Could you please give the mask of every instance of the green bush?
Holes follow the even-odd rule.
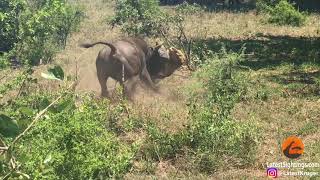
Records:
[[[240,70],[238,65],[242,58],[244,53],[227,53],[224,49],[220,54],[216,54],[204,64],[201,67],[196,74],[199,83],[198,90],[194,92],[190,101],[190,113],[192,120],[190,128],[191,143],[198,153],[199,154],[215,154],[209,159],[213,160],[216,164],[223,160],[221,157],[230,157],[234,158],[243,165],[251,162],[254,157],[253,155],[255,151],[257,141],[257,128],[254,124],[246,122],[237,122],[231,115],[234,106],[245,98],[248,86],[248,76]],[[210,164],[207,159],[205,162]],[[207,170],[211,170],[209,166]]]
[[[186,145],[187,141],[187,137],[185,133],[186,132],[181,132],[174,134],[169,133],[162,130],[157,127],[153,124],[148,124],[147,126],[147,130],[149,137],[146,142],[145,145],[144,152],[147,157],[148,158],[159,161],[163,159],[167,159],[174,158],[180,151],[181,153],[181,148]]]
[[[237,69],[239,62],[243,60],[243,52],[239,53],[235,53],[233,52],[229,53],[223,48],[220,53],[216,54],[211,53],[211,57],[207,56],[209,58],[201,65],[199,70],[195,73],[195,77],[199,80],[200,85],[203,86],[204,93],[200,94],[196,93],[194,98],[196,98],[191,101],[205,100],[202,104],[211,108],[213,105],[217,107],[221,115],[228,115],[233,108],[236,103],[240,101],[242,97],[244,97],[248,85],[245,76],[247,75]]]
[[[90,179],[113,177],[120,176],[127,172],[131,165],[131,160],[134,155],[134,151],[127,145],[120,143],[114,135],[106,130],[104,126],[106,115],[106,111],[105,107],[107,104],[92,101],[90,98],[86,98],[80,107],[76,107],[74,103],[74,97],[70,96],[60,103],[59,113],[49,113],[26,138],[22,142],[16,152],[19,159],[24,162],[23,167],[23,171],[35,178],[58,179]]]
[[[279,3],[280,0],[256,0],[256,6],[257,12],[264,12],[264,13],[268,12],[268,11],[271,5],[271,7],[273,7],[278,3]]]
[[[0,3],[0,37],[1,41],[0,42],[0,55],[4,52],[8,51],[13,48],[15,43],[18,42],[19,38],[18,36],[19,30],[19,16],[24,9],[26,5],[23,1],[16,1],[2,0]]]
[[[188,2],[184,1],[183,3],[176,6],[176,11],[179,13],[189,15],[195,14],[200,12],[203,11],[201,6],[198,4],[189,4]]]
[[[285,25],[298,26],[302,26],[305,22],[307,18],[306,14],[304,13],[302,13],[295,9],[295,7],[286,0],[281,0],[280,2],[273,7],[271,6],[267,6],[267,11],[269,15],[268,22],[271,23],[279,25]]]
[[[0,116],[0,122],[7,121],[6,126],[10,125],[10,135],[1,123],[0,133],[0,137],[10,144],[12,138],[23,131],[30,123],[39,111],[46,107],[59,95],[64,94],[63,98],[49,109],[46,113],[16,145],[12,153],[20,167],[9,176],[12,178],[22,178],[22,174],[28,176],[32,179],[104,179],[114,177],[121,177],[130,169],[134,155],[137,150],[136,142],[130,145],[121,142],[112,131],[106,127],[107,117],[114,116],[119,116],[110,108],[105,108],[110,106],[107,101],[97,100],[90,95],[80,95],[68,90],[64,90],[60,92],[52,93],[41,92],[22,94],[13,101],[9,101],[0,105],[1,109]],[[7,159],[0,157],[0,177],[3,177],[12,170]],[[13,134],[12,128],[16,129]]]
[[[130,35],[138,35],[155,36],[160,35],[160,31],[166,33],[168,25],[169,16],[161,10],[159,6],[159,2],[156,0],[117,0],[116,2],[115,15],[110,22],[113,26],[116,25],[121,25],[122,31]]]
[[[49,62],[53,57],[57,50],[66,45],[66,40],[72,31],[76,29],[81,20],[82,14],[78,7],[73,7],[63,0],[49,0],[39,1],[33,0],[29,1],[23,0],[3,0],[0,5],[0,23],[1,27],[0,34],[1,39],[5,39],[7,42],[1,42],[0,47],[0,51],[6,52],[10,51],[7,61],[10,57],[14,57],[20,61],[28,64],[37,65],[41,61],[45,63]],[[3,61],[6,59],[2,58],[0,60]]]

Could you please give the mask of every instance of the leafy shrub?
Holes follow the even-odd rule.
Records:
[[[7,42],[0,44],[0,50],[4,52],[11,50],[10,54],[21,62],[34,65],[38,64],[41,60],[44,64],[51,60],[58,49],[65,46],[67,39],[71,32],[75,30],[80,22],[82,15],[78,7],[73,7],[63,0],[50,0],[40,1],[32,0],[28,2],[24,0],[4,0],[1,5],[4,7],[0,13],[0,25],[3,25],[4,29],[0,33],[0,37],[7,40]]]
[[[302,13],[295,9],[295,7],[286,0],[282,0],[273,7],[273,6],[264,5],[266,6],[264,7],[270,16],[268,19],[268,22],[280,25],[284,25],[299,26],[303,25],[305,22],[307,17],[305,13]]]
[[[187,137],[185,133],[186,132],[180,132],[175,134],[171,134],[164,131],[160,129],[153,124],[148,124],[147,129],[147,131],[149,135],[149,137],[146,143],[144,151],[147,157],[155,160],[159,160],[164,159],[173,158],[180,152],[182,147],[187,144]]]
[[[211,154],[215,154],[219,159],[212,157],[217,163],[221,160],[221,156],[226,156],[236,158],[243,164],[250,162],[255,148],[257,133],[257,128],[252,124],[245,122],[237,122],[232,118],[231,113],[236,103],[240,102],[246,95],[248,85],[246,75],[236,68],[238,68],[238,64],[242,59],[242,53],[228,53],[223,49],[220,55],[215,55],[202,66],[196,74],[201,92],[195,90],[193,96],[190,100],[190,108],[192,120],[193,120],[190,128],[192,143],[195,149],[200,153]]]
[[[24,11],[22,19],[25,23],[21,25],[23,41],[19,44],[17,52],[21,57],[19,58],[27,60],[31,64],[38,64],[41,58],[44,63],[49,62],[53,57],[53,56],[58,49],[65,46],[67,37],[76,27],[80,21],[81,15],[80,11],[73,7],[69,5],[64,1],[60,0],[47,0],[37,5],[36,8],[32,7],[29,7],[28,10]]]
[[[79,97],[70,92],[59,103],[52,107],[42,119],[37,124],[16,146],[14,154],[21,165],[20,170],[34,179],[91,179],[113,177],[118,177],[127,172],[131,165],[131,161],[136,151],[135,145],[131,146],[121,143],[116,136],[105,128],[106,116],[112,112],[106,112],[107,102],[96,101],[87,95],[81,96],[82,102],[77,102],[81,105],[76,105],[76,101]],[[18,125],[21,122],[31,120],[33,114],[48,104],[55,95],[50,95],[42,94],[40,95],[26,96],[24,100],[21,100],[11,106],[6,108],[7,114],[11,114],[13,118],[17,119]],[[26,116],[14,115],[14,111],[19,112],[22,106],[31,111],[31,116]]]
[[[268,11],[271,5],[271,7],[273,7],[278,3],[279,3],[280,0],[257,0],[256,3],[256,8],[258,12],[266,12],[264,13],[268,12]]]
[[[31,77],[32,71],[28,69],[9,82],[0,87],[0,94],[5,95],[12,90],[20,87],[21,93],[12,100],[7,100],[1,101],[0,122],[0,146],[4,146],[4,141],[8,145],[23,131],[28,127],[38,113],[47,107],[58,95],[63,97],[47,110],[43,116],[37,121],[11,149],[5,153],[5,156],[0,156],[0,178],[9,175],[12,179],[27,177],[34,179],[102,179],[114,177],[120,177],[129,170],[134,156],[137,149],[136,142],[131,145],[120,142],[113,130],[106,127],[107,117],[119,117],[119,112],[112,109],[107,101],[97,100],[92,96],[88,94],[79,95],[71,90],[63,88],[68,84],[63,81],[64,77],[64,73],[60,66],[56,66],[48,69],[48,74],[43,73],[43,77],[50,79],[58,79],[62,86],[62,90],[57,92],[35,91],[22,85],[24,82],[30,86],[32,84],[37,86],[36,81]],[[20,166],[15,169],[10,164],[9,158],[15,156],[15,163]],[[117,105],[115,109],[120,109]]]
[[[131,116],[133,117],[130,117],[127,119],[126,120],[123,124],[123,127],[124,131],[128,132],[133,131],[137,131],[142,128],[143,128],[143,120],[140,118],[136,116]]]
[[[190,15],[198,13],[202,11],[202,7],[200,5],[193,3],[195,4],[189,4],[188,2],[184,1],[183,3],[176,6],[176,11],[179,13],[184,14],[188,14]]]
[[[115,16],[111,19],[110,23],[114,26],[115,25],[121,25],[122,31],[130,35],[143,35],[150,36],[159,35],[161,31],[165,33],[167,31],[169,16],[162,11],[159,7],[157,0],[117,0],[116,3]]]
[[[198,68],[200,66],[203,64],[209,59],[213,56],[214,52],[212,49],[212,47],[208,47],[207,43],[201,40],[198,40],[193,42],[192,51],[194,57],[192,61],[191,62],[193,66]]]
[[[19,29],[19,17],[20,13],[24,10],[25,4],[23,1],[12,1],[4,0],[0,2],[0,40],[1,38],[0,45],[0,53],[5,52],[13,48],[15,43],[18,42],[19,38],[17,35],[18,35]]]

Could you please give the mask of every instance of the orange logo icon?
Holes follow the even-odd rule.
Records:
[[[291,136],[289,137],[283,141],[282,146],[282,151],[286,157],[293,159],[297,158],[303,154],[304,150],[304,144],[303,144],[301,139],[295,136]]]

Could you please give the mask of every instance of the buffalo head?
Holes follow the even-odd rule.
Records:
[[[165,78],[173,74],[175,70],[176,70],[185,62],[185,58],[182,52],[172,47],[168,49],[163,46],[164,45],[160,45],[153,48],[151,48],[152,53],[151,57],[147,60],[147,69],[153,81],[156,82],[161,79]]]

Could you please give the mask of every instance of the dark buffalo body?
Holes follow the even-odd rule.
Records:
[[[147,43],[143,39],[137,38],[126,38],[112,43],[108,42],[99,42],[80,45],[85,48],[90,48],[97,44],[108,45],[100,51],[96,59],[97,76],[101,87],[101,96],[108,96],[108,93],[106,81],[110,77],[121,83],[124,87],[125,93],[130,96],[131,92],[133,92],[136,86],[137,80],[141,80],[149,87],[154,90],[158,90],[154,83],[154,80],[167,77],[173,73],[182,64],[170,60],[169,54],[163,46],[158,46],[154,48],[149,47]]]

